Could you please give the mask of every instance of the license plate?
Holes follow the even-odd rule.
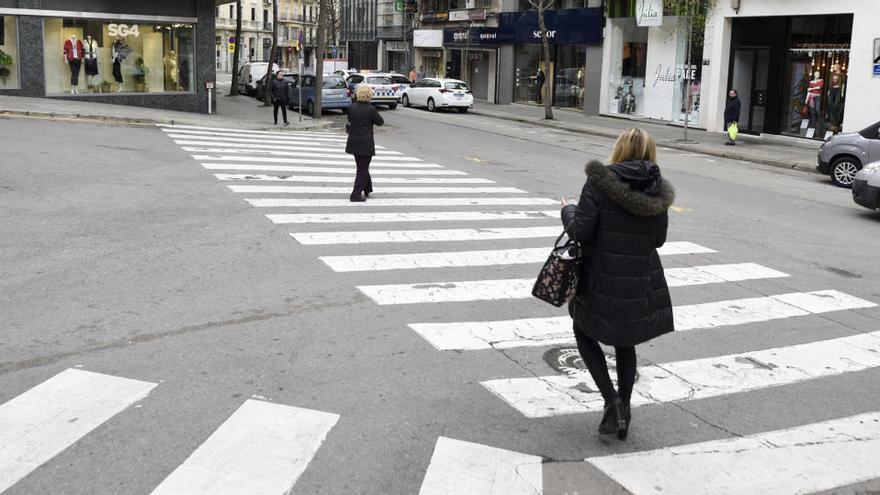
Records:
[[[462,93],[457,93],[456,92],[455,97],[459,98],[463,98],[464,94]]]

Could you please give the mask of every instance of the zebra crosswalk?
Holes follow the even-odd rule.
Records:
[[[430,317],[410,320],[403,325],[436,352],[492,353],[515,348],[573,346],[571,321],[563,310],[550,317],[546,305],[530,298],[534,278],[520,278],[526,273],[536,273],[561,229],[556,199],[531,196],[528,191],[437,164],[381,147],[373,161],[375,194],[364,204],[347,202],[354,160],[344,154],[344,134],[245,131],[166,125],[162,130],[208,171],[273,224],[288,226],[290,237],[299,246],[321,246],[320,260],[330,272],[358,280],[381,275],[383,284],[351,284],[372,302],[411,317],[413,308],[456,307],[457,311],[424,311]],[[800,493],[828,489],[880,476],[880,464],[860,461],[880,454],[879,412],[703,444],[676,446],[629,454],[591,457],[587,462],[633,493]],[[658,250],[670,266],[665,273],[674,295],[687,292],[690,303],[673,307],[676,329],[697,335],[719,329],[734,333],[746,325],[766,325],[795,318],[807,325],[826,314],[870,310],[878,305],[862,295],[842,292],[841,287],[811,286],[801,273],[788,273],[754,259],[734,259],[721,246],[705,245],[697,239],[676,239]],[[852,334],[776,347],[764,346],[737,353],[642,364],[632,400],[636,408],[722,397],[733,398],[752,392],[880,368],[880,329],[852,328]],[[437,441],[419,493],[541,493],[543,484],[540,452],[523,453],[442,437]],[[528,419],[601,412],[602,400],[584,370],[550,373],[535,370],[512,376],[473,376],[499,408]],[[739,298],[717,297],[735,285]],[[516,304],[517,316],[493,307]],[[809,466],[810,475],[794,480],[801,466]],[[484,301],[470,317],[459,317],[473,311],[468,303]],[[311,183],[302,185],[279,185],[272,182]],[[470,277],[461,277],[461,268],[470,269]],[[783,471],[774,479],[773,464]],[[260,145],[268,136],[272,146]]]

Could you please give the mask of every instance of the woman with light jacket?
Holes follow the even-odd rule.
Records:
[[[630,403],[636,374],[636,345],[674,330],[671,300],[663,268],[657,250],[667,240],[668,210],[674,201],[674,189],[662,176],[656,161],[656,147],[653,139],[642,129],[628,129],[618,137],[608,167],[592,160],[586,167],[587,180],[577,205],[571,205],[563,198],[562,221],[568,235],[584,247],[584,259],[577,294],[568,304],[579,352],[605,402],[604,412],[599,429],[600,434],[616,434],[621,441],[626,439],[631,419]],[[615,347],[618,389],[614,389],[600,343]]]

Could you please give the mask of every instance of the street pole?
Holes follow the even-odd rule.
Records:
[[[299,123],[302,123],[302,114],[303,110],[302,99],[302,79],[303,67],[304,47],[301,46],[299,50],[298,57],[298,74],[297,78],[298,92],[299,94],[298,99],[298,103]]]

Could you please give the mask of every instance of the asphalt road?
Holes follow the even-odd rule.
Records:
[[[215,178],[160,129],[29,120],[0,120],[3,150],[0,177],[0,403],[9,401],[71,367],[158,384],[147,397],[109,419],[12,486],[7,493],[150,493],[249,398],[338,414],[339,419],[294,487],[296,493],[417,493],[441,436],[543,457],[543,493],[625,493],[616,480],[583,459],[749,435],[880,411],[879,367],[709,398],[635,408],[632,431],[626,444],[594,434],[601,412],[529,418],[480,384],[490,380],[555,375],[544,356],[568,344],[441,352],[406,325],[414,323],[482,321],[564,316],[565,312],[534,300],[520,298],[380,306],[356,286],[534,278],[539,265],[519,264],[337,273],[317,257],[329,256],[550,247],[548,238],[401,244],[302,245],[290,237],[291,232],[552,226],[555,220],[348,224],[274,224],[246,201]],[[666,268],[754,262],[790,276],[673,288],[675,306],[832,289],[880,303],[880,215],[853,205],[849,194],[819,176],[663,149],[657,161],[679,192],[668,240],[693,242],[717,252],[663,257]],[[609,155],[611,141],[475,116],[402,109],[382,112],[388,124],[377,132],[378,145],[542,198],[577,197],[584,182],[583,164]],[[638,348],[640,365],[707,358],[834,339],[880,330],[880,309],[872,307],[675,333]],[[346,213],[347,207],[275,208],[271,213]],[[842,494],[880,488],[880,477],[835,489]],[[415,206],[374,211],[472,211],[468,207]],[[550,206],[485,207],[481,210],[557,210]],[[384,194],[377,174],[375,198],[407,196]]]

